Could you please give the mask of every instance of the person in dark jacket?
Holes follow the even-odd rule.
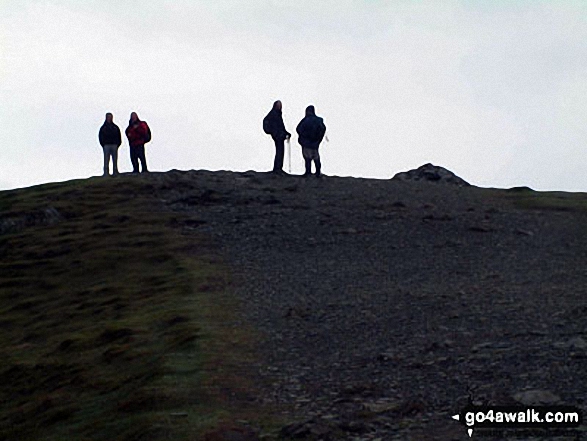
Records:
[[[282,104],[279,100],[274,103],[273,107],[263,120],[263,128],[265,132],[271,136],[275,144],[276,151],[273,168],[273,172],[279,174],[286,174],[283,170],[284,150],[284,141],[292,136],[285,128],[282,115]]]
[[[297,126],[296,130],[299,136],[298,142],[302,147],[302,152],[305,163],[305,171],[304,176],[311,176],[311,164],[313,159],[315,165],[317,178],[321,176],[321,164],[318,150],[326,131],[326,127],[321,117],[316,116],[314,106],[311,105],[306,108],[306,115]]]
[[[129,142],[131,163],[133,167],[133,173],[139,173],[139,161],[140,161],[143,174],[148,171],[145,154],[145,143],[150,141],[150,129],[146,122],[140,120],[136,112],[132,112],[130,117],[129,124],[125,132]]]
[[[104,176],[109,176],[110,158],[112,159],[113,169],[113,176],[118,175],[117,158],[118,160],[118,149],[121,144],[121,133],[119,128],[113,121],[113,117],[112,113],[106,113],[105,120],[99,131],[99,142],[103,149],[104,157],[104,161],[103,172]]]

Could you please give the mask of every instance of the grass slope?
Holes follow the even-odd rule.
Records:
[[[250,338],[243,330],[224,327],[235,307],[223,292],[227,282],[227,271],[206,240],[191,234],[188,239],[177,226],[182,220],[158,210],[154,187],[148,177],[125,176],[115,179],[94,179],[47,185],[0,193],[0,218],[4,230],[0,242],[0,439],[36,440],[87,439],[199,439],[205,431],[223,421],[247,416],[247,410],[232,408],[223,395],[228,390],[247,391],[244,379],[231,372],[247,356]]]
[[[515,204],[518,208],[538,210],[560,211],[567,212],[587,212],[587,193],[578,193],[554,191],[534,191],[526,187],[516,187],[511,189],[505,190],[506,196],[513,200]]]

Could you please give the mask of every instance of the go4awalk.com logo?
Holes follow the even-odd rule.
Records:
[[[469,437],[473,436],[474,430],[480,429],[480,434],[490,432],[492,436],[507,430],[516,430],[531,431],[535,434],[550,435],[559,435],[563,432],[578,428],[583,422],[582,413],[580,409],[570,406],[531,406],[527,407],[509,406],[479,406],[469,405],[458,414],[452,416],[453,419],[458,421],[466,427]]]

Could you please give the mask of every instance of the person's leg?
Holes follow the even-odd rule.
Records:
[[[145,173],[148,172],[148,167],[147,167],[145,151],[145,147],[146,146],[142,145],[138,147],[138,156],[141,162],[141,172]]]
[[[111,154],[112,155],[113,169],[113,175],[118,175],[119,173],[117,164],[118,160],[118,146],[113,146]]]
[[[109,158],[107,146],[102,146],[103,150],[103,175],[106,176],[109,174]]]
[[[130,157],[133,168],[133,173],[138,173],[139,171],[139,166],[138,161],[137,150],[136,152],[137,147],[132,147],[131,145],[130,150]]]
[[[284,154],[284,141],[283,139],[279,140],[275,139],[275,144],[276,152],[274,162],[273,171],[277,172],[281,172],[283,168]]]
[[[316,175],[317,177],[321,177],[321,162],[319,156],[318,158],[314,160],[315,164],[316,171]]]
[[[117,151],[118,147],[116,145],[112,144],[107,146],[108,148],[108,155],[109,163],[111,159],[113,165],[112,168],[112,175],[114,175],[118,173],[117,166]],[[109,169],[109,165],[108,163],[108,167]]]
[[[316,150],[314,158],[315,165],[316,171],[316,176],[319,177],[321,176],[321,162],[318,150]]]
[[[312,159],[310,158],[305,157],[304,159],[305,163],[305,171],[304,176],[310,176],[311,174],[311,167]]]
[[[310,150],[306,148],[302,148],[302,155],[304,159],[305,163],[305,171],[304,176],[309,176],[311,173],[311,163],[312,159]]]

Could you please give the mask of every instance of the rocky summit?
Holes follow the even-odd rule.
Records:
[[[253,172],[174,171],[116,178],[123,182],[141,182],[142,188],[124,196],[142,193],[152,198],[144,210],[170,214],[186,250],[198,250],[190,245],[201,238],[220,255],[231,281],[224,291],[232,299],[231,316],[216,325],[220,329],[251,329],[254,349],[237,366],[221,365],[220,370],[227,379],[232,370],[247,377],[248,390],[221,388],[233,403],[257,407],[262,418],[244,418],[228,429],[211,432],[207,439],[406,440],[468,440],[465,426],[451,418],[469,404],[510,405],[563,404],[587,409],[587,368],[587,195],[556,192],[513,191],[473,187],[443,168],[428,164],[388,180],[329,177],[321,179]],[[66,217],[52,210],[51,222],[67,223]],[[270,428],[262,423],[271,417],[280,423]],[[11,228],[26,228],[26,222],[14,222]],[[486,434],[486,439],[508,439],[499,435]],[[239,343],[228,340],[227,353]],[[574,435],[585,436],[584,427]]]
[[[433,182],[451,184],[459,186],[468,186],[470,184],[452,172],[442,167],[428,163],[417,168],[406,172],[401,172],[397,174],[392,178],[393,180],[414,181],[419,181],[423,180]]]

